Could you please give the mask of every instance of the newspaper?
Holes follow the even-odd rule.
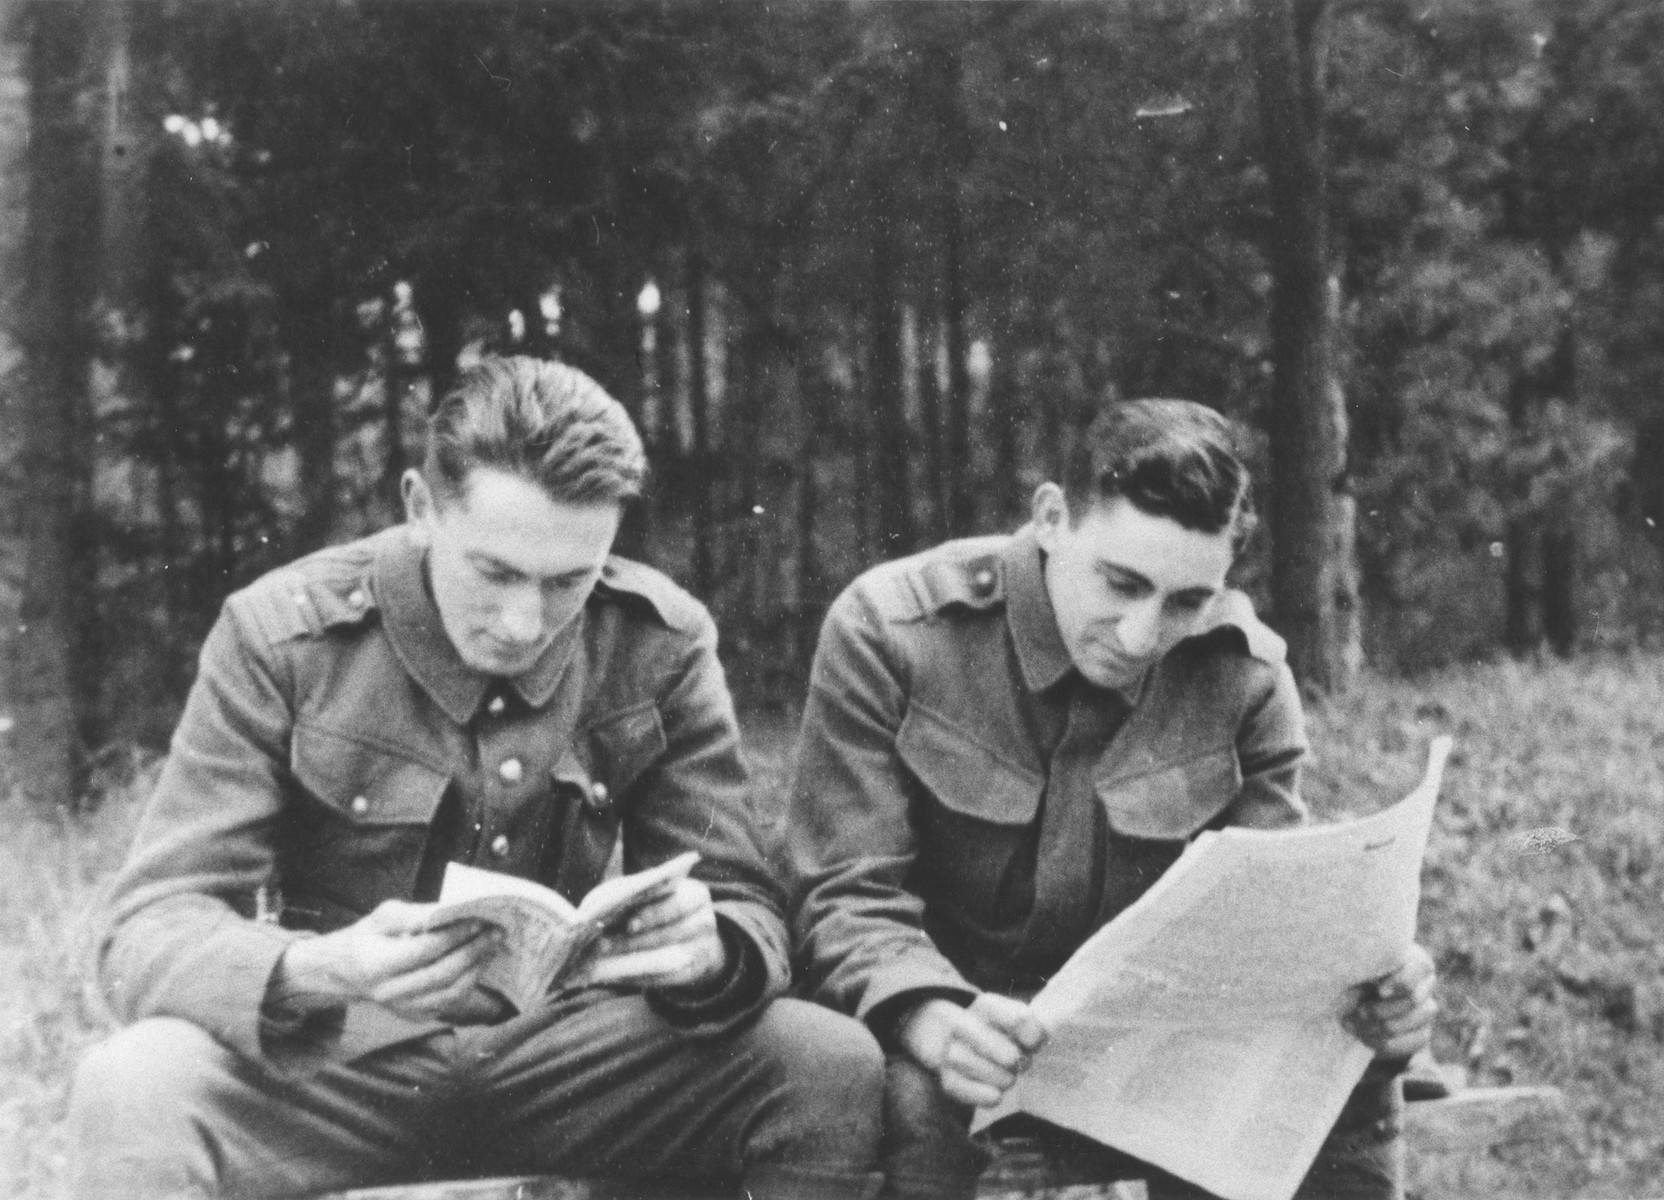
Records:
[[[1450,738],[1433,741],[1425,777],[1409,796],[1383,812],[1356,821],[1281,831],[1234,829],[1204,833],[1143,897],[1083,944],[1032,1003],[1051,1037],[998,1107],[978,1111],[977,1129],[1017,1110],[1027,1112],[1147,1160],[1228,1200],[1289,1200],[1373,1054],[1339,1024],[1357,984],[1396,969],[1414,938],[1421,864]]]

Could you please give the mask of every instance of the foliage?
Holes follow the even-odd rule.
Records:
[[[144,244],[156,279],[102,341],[99,544],[104,625],[146,636],[111,640],[104,729],[158,740],[188,678],[191,653],[225,592],[276,561],[393,518],[397,473],[416,454],[422,413],[463,356],[487,347],[560,355],[593,372],[631,407],[648,434],[659,489],[631,533],[631,546],[699,587],[722,621],[738,678],[762,699],[790,702],[823,604],[858,569],[928,538],[1012,525],[1035,481],[1058,472],[1095,407],[1120,395],[1190,394],[1262,426],[1270,389],[1266,185],[1240,6],[1209,0],[1108,0],[1086,5],[524,5],[256,2],[148,6],[163,48],[137,62],[147,110],[168,115],[146,140]],[[1664,442],[1664,367],[1652,333],[1663,313],[1664,20],[1642,0],[1448,0],[1430,7],[1383,1],[1327,4],[1321,39],[1352,445],[1348,467],[1381,666],[1489,652],[1498,642],[1497,605],[1476,613],[1460,638],[1424,637],[1518,522],[1576,518],[1590,579],[1640,578],[1627,543],[1664,524],[1664,482],[1629,464]],[[643,315],[636,298],[651,282],[662,306]]]
[[[1588,1195],[1638,1196],[1655,1192],[1664,1178],[1664,1144],[1654,1117],[1664,1095],[1664,959],[1655,933],[1664,919],[1664,842],[1660,838],[1664,725],[1655,700],[1664,688],[1664,661],[1654,655],[1618,655],[1540,668],[1509,662],[1387,686],[1366,686],[1342,703],[1323,705],[1313,714],[1320,759],[1310,790],[1317,805],[1330,812],[1358,805],[1357,796],[1395,797],[1412,785],[1419,755],[1433,733],[1450,732],[1456,740],[1424,865],[1421,928],[1440,972],[1441,1017],[1434,1048],[1440,1060],[1462,1066],[1473,1085],[1549,1082],[1565,1088],[1579,1115],[1587,1160],[1597,1174]]]

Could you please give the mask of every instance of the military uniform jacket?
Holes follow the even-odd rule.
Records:
[[[733,708],[716,655],[716,628],[704,608],[660,574],[624,559],[609,559],[583,612],[524,676],[494,681],[466,669],[445,633],[426,585],[422,555],[401,527],[279,568],[229,599],[203,647],[196,680],[129,859],[117,880],[100,964],[103,989],[124,1019],[167,1014],[194,1022],[246,1057],[272,1053],[272,1025],[261,1009],[276,960],[292,939],[345,926],[387,899],[433,899],[448,858],[534,878],[576,901],[601,878],[619,842],[625,870],[641,869],[691,847],[702,855],[694,874],[710,886],[731,959],[744,965],[714,997],[650,996],[666,1015],[696,1030],[726,1028],[785,987],[788,969],[782,894],[766,869],[754,823]],[[306,1030],[321,1058],[347,1058],[432,1030],[364,1002]]]
[[[808,990],[821,1001],[870,1021],[882,1037],[891,1019],[926,994],[969,997],[981,988],[1028,996],[1094,931],[1144,892],[1199,831],[1228,824],[1276,827],[1304,820],[1296,778],[1306,749],[1299,702],[1280,639],[1256,620],[1245,596],[1221,595],[1204,633],[1181,643],[1126,694],[1091,686],[1073,667],[1058,631],[1032,529],[1011,536],[954,542],[865,573],[832,605],[817,648],[783,839],[793,895],[793,932]]]

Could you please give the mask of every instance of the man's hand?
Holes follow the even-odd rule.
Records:
[[[602,938],[596,958],[576,982],[658,988],[698,988],[720,978],[727,966],[727,950],[719,932],[710,892],[704,883],[686,877],[675,882],[668,894],[637,909],[628,919],[622,931]]]
[[[1394,972],[1359,986],[1356,1003],[1343,1022],[1350,1031],[1379,1056],[1406,1057],[1426,1047],[1430,1042],[1432,1027],[1438,1008],[1433,996],[1435,973],[1430,956],[1421,946],[1413,944],[1402,965]]]
[[[945,999],[929,999],[916,1006],[899,1024],[896,1035],[906,1052],[923,1066],[936,1073],[946,1095],[963,1104],[984,1108],[997,1104],[1047,1038],[1047,1032],[1027,1004],[997,994],[983,993],[967,1008]]]
[[[502,1016],[502,1006],[476,987],[476,971],[498,944],[495,928],[476,922],[460,922],[429,931],[424,924],[435,905],[387,901],[352,925],[331,933],[294,942],[282,954],[272,979],[268,997],[290,1008],[302,1010],[322,1008],[357,1000],[374,1001],[411,1020],[443,1020],[457,1024],[488,1022]]]

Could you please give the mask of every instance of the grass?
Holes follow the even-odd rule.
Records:
[[[1443,731],[1456,736],[1424,873],[1423,936],[1440,966],[1443,1006],[1436,1044],[1440,1059],[1463,1067],[1473,1083],[1538,1082],[1564,1087],[1581,1119],[1581,1148],[1594,1179],[1579,1195],[1590,1199],[1664,1194],[1664,935],[1664,656],[1631,654],[1538,665],[1490,664],[1445,672],[1412,681],[1370,678],[1343,701],[1313,703],[1309,718],[1317,754],[1307,793],[1322,817],[1361,813],[1402,796],[1420,774],[1427,740]],[[133,760],[110,772],[95,812],[83,817],[30,812],[10,790],[0,788],[0,818],[7,832],[0,850],[0,1197],[55,1199],[66,1194],[66,1147],[62,1121],[69,1074],[80,1050],[106,1027],[82,991],[88,916],[129,835],[150,764]],[[754,722],[747,730],[762,780],[778,783],[790,745],[790,728],[778,720]]]

